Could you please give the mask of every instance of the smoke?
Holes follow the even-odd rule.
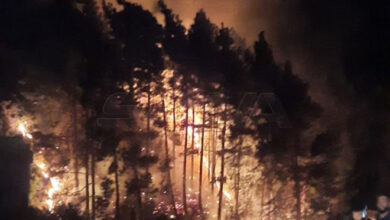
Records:
[[[239,35],[245,39],[247,46],[252,46],[253,42],[257,40],[258,33],[263,30],[266,32],[266,37],[272,46],[276,60],[280,62],[287,60],[292,62],[295,72],[303,79],[312,85],[310,93],[316,101],[324,105],[337,105],[333,99],[323,94],[329,94],[328,79],[336,80],[337,86],[343,86],[341,55],[342,42],[344,34],[339,32],[347,21],[340,7],[333,8],[334,4],[327,1],[318,1],[314,4],[309,1],[279,0],[230,0],[222,1],[194,0],[166,0],[168,7],[172,8],[174,12],[178,14],[186,27],[190,26],[196,12],[203,8],[213,23],[219,24],[224,23],[225,26],[233,27]],[[163,19],[158,11],[155,1],[132,0],[154,13],[162,24]],[[324,14],[323,10],[329,11]],[[341,16],[339,20],[335,18]]]
[[[310,95],[325,108],[323,119],[328,123],[338,123],[341,119],[345,118],[352,100],[357,96],[353,83],[353,79],[349,78],[345,70],[346,59],[345,55],[350,53],[346,45],[361,43],[360,32],[384,28],[376,26],[377,21],[381,19],[386,20],[386,8],[389,9],[389,4],[382,1],[370,4],[358,1],[350,2],[349,0],[333,1],[322,0],[316,1],[305,0],[301,1],[295,0],[230,0],[220,1],[198,0],[166,0],[167,5],[182,18],[184,26],[189,27],[196,12],[201,8],[205,10],[212,22],[232,27],[245,39],[248,46],[252,45],[260,31],[264,30],[268,41],[272,45],[274,54],[277,61],[282,62],[290,60],[296,73],[304,80],[310,83]],[[159,21],[163,22],[156,6],[156,1],[130,0],[142,5],[156,15]],[[365,51],[355,51],[359,54]],[[354,59],[353,55],[348,58]]]

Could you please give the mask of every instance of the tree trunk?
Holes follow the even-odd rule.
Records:
[[[173,87],[173,141],[172,152],[173,168],[174,166],[173,173],[173,177],[175,177],[175,168],[176,150],[176,132],[176,99],[175,90]]]
[[[211,180],[211,151],[214,134],[213,129],[213,116],[211,116],[210,123],[209,138],[207,153],[208,151],[208,179],[210,183]]]
[[[176,98],[175,89],[173,89],[173,96],[172,94],[173,98],[172,96],[173,100],[173,130],[175,133],[176,129]]]
[[[195,140],[194,142],[195,134],[195,107],[193,102],[192,104],[192,128],[191,150],[191,186],[193,189],[194,172],[194,148]]]
[[[95,149],[96,151],[94,144],[92,144],[91,159],[91,173],[92,183],[91,181],[92,187],[92,200],[91,205],[92,213],[91,218],[92,216],[92,220],[95,220],[95,186],[95,159],[96,155]]]
[[[297,220],[301,220],[301,185],[299,175],[298,158],[297,154],[296,156],[295,154],[294,163],[294,180],[295,184],[294,188],[294,192],[296,200],[296,218]]]
[[[150,148],[150,140],[149,136],[151,135],[149,135],[150,129],[150,106],[151,98],[150,89],[149,87],[147,94],[147,114],[146,112],[147,118],[147,128],[148,136],[147,149],[148,154],[151,149]]]
[[[115,184],[115,219],[120,219],[120,215],[119,217],[120,211],[119,212],[120,207],[120,196],[119,185],[118,168],[118,162],[116,150],[115,148],[114,153],[114,160],[115,168],[114,172]]]
[[[175,199],[174,194],[172,182],[170,173],[169,160],[169,153],[168,142],[167,123],[166,117],[165,104],[164,99],[162,99],[163,112],[164,128],[164,132],[165,150],[165,156],[166,162],[168,166],[167,170],[168,186],[170,191],[170,195],[171,203],[173,207],[175,217],[177,217],[177,212],[175,203]]]
[[[130,220],[137,220],[136,215],[136,213],[134,207],[131,207],[130,212]],[[114,219],[118,219],[120,218],[116,218]]]
[[[87,141],[87,143],[85,151],[85,175],[86,193],[86,212],[87,220],[90,220],[90,205],[89,184],[89,169],[90,169],[89,165],[90,155],[91,141],[89,137],[86,137]],[[86,120],[87,122],[91,115],[90,113],[90,110],[87,109],[86,114]]]
[[[276,215],[279,213],[276,213],[275,208],[277,204],[275,204],[275,200],[274,198],[272,185],[271,184],[270,191],[270,197],[271,201],[270,206],[271,207],[270,210],[269,219],[272,220],[277,219],[278,216]]]
[[[202,190],[203,172],[203,163],[204,145],[204,133],[205,123],[206,117],[205,119],[206,109],[206,105],[204,102],[203,107],[202,122],[201,139],[200,159],[199,177],[199,196],[198,200],[199,204],[199,209],[202,210]]]
[[[212,192],[214,192],[214,185],[216,182],[216,172],[215,174],[216,168],[216,141],[215,141],[218,136],[218,122],[217,120],[216,129],[213,127],[214,132],[212,148]]]
[[[89,205],[89,172],[89,154],[88,145],[86,150],[85,157],[85,187],[86,197],[85,199],[86,203],[86,207],[85,211],[86,211],[87,220],[90,220]]]
[[[222,205],[223,199],[223,190],[225,178],[224,177],[224,167],[225,141],[226,125],[227,121],[226,114],[226,103],[225,106],[223,116],[224,116],[223,121],[222,135],[221,148],[221,162],[220,181],[219,199],[218,208],[218,220],[221,220],[222,216],[222,209],[223,203]]]
[[[239,201],[240,183],[240,168],[242,149],[242,141],[243,143],[242,137],[239,137],[240,140],[239,140],[237,156],[236,161],[236,171],[235,188],[235,218],[238,219],[239,219]]]
[[[73,100],[72,112],[73,130],[73,138],[72,153],[72,157],[74,160],[73,169],[74,167],[75,178],[75,182],[76,190],[78,190],[79,186],[79,174],[78,161],[78,157],[76,153],[77,151],[78,136],[77,123],[77,100],[76,95],[74,95]]]
[[[188,101],[187,99],[185,105],[186,110],[185,119],[185,139],[184,148],[184,152],[183,173],[183,194],[183,198],[184,214],[187,215],[187,211],[186,192],[186,173],[187,159],[187,155],[188,129]]]
[[[150,90],[150,86],[148,86],[147,99],[147,126],[146,130],[147,130],[146,151],[148,156],[149,156],[151,151],[150,142],[151,142],[150,137],[150,103],[151,99]],[[149,172],[149,165],[146,166],[146,171]]]

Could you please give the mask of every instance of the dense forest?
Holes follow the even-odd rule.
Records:
[[[139,5],[121,0],[113,2],[86,0],[51,1],[35,0],[6,0],[0,7],[0,105],[0,133],[3,139],[22,145],[20,137],[31,152],[28,208],[7,214],[22,219],[240,219],[283,220],[336,219],[351,210],[350,202],[357,193],[357,186],[345,187],[353,181],[348,174],[355,169],[343,159],[339,130],[330,128],[318,129],[314,127],[323,112],[321,106],[308,95],[309,85],[297,76],[290,61],[275,61],[271,45],[266,41],[267,33],[262,30],[253,46],[246,46],[234,29],[221,24],[214,24],[202,9],[197,12],[190,27],[185,27],[178,15],[161,0],[156,5],[165,22],[160,24],[154,15]]]

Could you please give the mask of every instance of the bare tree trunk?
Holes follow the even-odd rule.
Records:
[[[151,149],[150,144],[150,112],[150,102],[151,97],[150,90],[150,86],[148,86],[147,99],[147,129],[146,127],[147,133],[147,137],[146,144],[147,142],[146,150],[148,157],[150,154]],[[149,172],[149,165],[146,166],[146,171]]]
[[[222,209],[223,203],[222,205],[223,199],[223,190],[225,178],[224,177],[224,167],[225,141],[226,125],[227,121],[226,114],[226,103],[225,106],[223,116],[224,116],[223,121],[222,135],[221,148],[221,162],[220,181],[219,199],[218,208],[218,220],[221,220],[222,216]]]
[[[89,149],[88,151],[89,146],[88,145],[86,150],[85,157],[85,180],[86,196],[85,194],[86,207],[85,211],[86,211],[87,220],[90,220],[89,205],[89,172]]]
[[[208,151],[208,177],[209,183],[211,180],[211,155],[212,149],[211,151],[213,139],[214,138],[213,125],[214,127],[213,121],[213,117],[211,114],[210,124],[209,137],[208,148],[207,153]]]
[[[204,133],[205,123],[206,117],[205,119],[206,109],[206,105],[204,102],[203,107],[202,121],[201,140],[200,159],[199,178],[199,192],[198,196],[199,196],[198,200],[199,204],[199,209],[202,210],[202,190],[203,172],[203,163],[204,145]]]
[[[212,128],[214,129],[214,133],[212,149],[212,192],[214,192],[214,185],[216,181],[216,172],[215,174],[216,168],[216,141],[215,141],[218,136],[218,122],[217,120],[216,129]]]
[[[91,181],[92,187],[92,200],[91,204],[92,214],[92,220],[95,220],[95,186],[95,159],[96,155],[95,149],[96,151],[94,144],[92,144],[91,159],[91,171],[92,183]]]
[[[183,173],[183,198],[184,214],[187,215],[187,211],[186,192],[186,175],[187,159],[187,155],[188,129],[188,101],[187,99],[185,105],[186,110],[185,121],[185,139],[184,148],[184,152]]]
[[[299,175],[298,158],[297,154],[296,156],[295,154],[294,163],[294,180],[295,184],[294,188],[294,192],[296,200],[296,218],[297,220],[301,220],[301,185]]]
[[[176,129],[176,98],[175,89],[173,89],[173,130],[175,133]]]
[[[173,88],[173,113],[172,111],[173,117],[173,139],[172,144],[173,142],[172,150],[173,169],[173,177],[175,177],[175,170],[176,166],[175,162],[176,156],[176,99],[175,88]]]
[[[120,210],[119,212],[120,206],[120,196],[119,185],[118,168],[118,162],[116,148],[114,151],[114,164],[115,168],[114,170],[115,188],[115,219],[120,219]]]
[[[193,187],[194,173],[194,148],[195,140],[194,142],[195,132],[195,106],[193,101],[192,103],[192,126],[191,149],[191,187]]]
[[[150,140],[149,136],[150,128],[150,104],[151,100],[150,87],[147,93],[147,114],[146,112],[147,116],[147,125],[148,139],[148,143],[147,147],[148,153],[151,149],[150,148]]]
[[[167,122],[166,118],[165,103],[163,98],[162,100],[163,111],[164,129],[164,134],[165,148],[165,152],[166,162],[168,166],[167,170],[168,186],[170,191],[170,195],[171,203],[172,204],[175,216],[176,218],[177,216],[177,212],[174,194],[172,182],[170,173],[169,160],[169,154],[168,141]]]
[[[72,122],[73,128],[73,137],[72,156],[73,160],[74,158],[74,162],[73,166],[75,175],[75,180],[76,190],[78,190],[79,186],[79,172],[78,161],[78,157],[76,153],[77,151],[78,139],[77,120],[77,99],[75,94],[73,98],[72,114],[72,118],[73,124]]]
[[[242,148],[242,141],[243,143],[242,137],[238,137],[240,138],[238,146],[239,149],[238,149],[236,161],[236,171],[237,171],[235,179],[235,218],[238,219],[239,219],[239,201],[240,183],[240,171]]]
[[[89,168],[90,170],[89,163],[90,157],[91,141],[89,137],[86,137],[87,141],[87,143],[85,151],[85,175],[86,193],[86,212],[87,220],[90,220],[90,202],[89,183]],[[86,122],[89,119],[91,114],[89,109],[87,109],[86,114]]]

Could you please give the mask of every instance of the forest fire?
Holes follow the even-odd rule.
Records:
[[[48,206],[49,210],[50,211],[52,212],[54,207],[54,203],[53,198],[55,194],[59,192],[61,188],[61,184],[59,179],[57,178],[59,177],[51,177],[50,180],[51,188],[49,188],[48,193],[48,198],[46,202]]]
[[[218,140],[217,133],[221,132],[221,128],[219,123],[217,123],[222,120],[215,117],[215,122],[211,122],[211,117],[205,121],[205,113],[201,106],[192,102],[191,111],[186,113],[186,108],[182,103],[176,102],[173,97],[167,96],[163,99],[165,103],[169,103],[165,108],[167,124],[167,128],[171,131],[175,129],[175,123],[181,123],[180,130],[186,131],[187,136],[181,136],[185,133],[180,134],[180,138],[187,139],[187,156],[188,158],[185,170],[189,173],[189,177],[185,178],[187,183],[185,195],[187,208],[193,210],[193,214],[197,213],[198,217],[205,214],[211,216],[217,217],[217,214],[211,214],[211,210],[214,205],[219,203],[217,197],[208,195],[202,208],[197,207],[201,194],[197,187],[212,187],[214,185],[217,192],[221,192],[226,199],[226,206],[232,206],[231,201],[233,197],[229,191],[234,187],[227,182],[223,191],[219,180],[211,180],[212,176],[217,176],[216,172],[221,172],[216,159]],[[35,153],[33,164],[37,167],[41,177],[40,181],[41,189],[38,190],[44,194],[36,194],[47,198],[42,200],[43,204],[36,203],[37,207],[45,207],[49,212],[53,213],[57,205],[64,203],[56,195],[60,193],[64,187],[59,176],[52,176],[52,170],[58,170],[58,168],[50,168],[54,165],[49,164],[47,158],[49,153],[48,149],[34,146],[35,141],[32,134],[27,130],[27,121],[18,124],[17,128],[21,135],[27,139],[31,147]],[[187,215],[190,213],[185,213],[183,202],[180,202],[180,196],[176,194],[178,202],[175,202],[175,209],[177,214],[173,213],[172,205],[161,200],[153,213],[156,215],[163,213],[171,217],[178,215]],[[161,98],[155,97],[148,99],[145,93],[139,92],[139,103],[144,109],[149,109],[148,105],[157,105],[161,102]],[[163,80],[163,87],[170,90],[172,86],[168,83],[174,79],[173,70],[168,69],[162,72]],[[174,148],[168,149],[168,157],[177,157],[184,152],[179,143],[174,152]],[[140,151],[144,153],[149,152],[149,156],[164,156],[156,149],[145,146]],[[142,193],[143,200],[151,202],[154,201],[153,196],[147,197],[147,192]],[[171,181],[176,181],[175,185],[184,184],[179,178],[173,176]],[[176,169],[184,169],[183,164],[178,164],[179,160],[172,166]],[[96,164],[96,172],[105,172],[101,169],[99,164]],[[167,139],[168,146],[175,145],[172,139]],[[183,97],[183,94],[176,91],[175,97]],[[199,174],[199,167],[204,167],[205,172]],[[135,82],[133,88],[141,88],[141,86]],[[176,81],[175,86],[181,87],[180,81]],[[197,99],[201,100],[205,98],[199,94]],[[73,181],[72,185],[66,184],[71,188],[76,186]],[[152,89],[157,91],[156,85],[152,85]],[[194,88],[193,92],[199,92],[198,88]],[[210,123],[214,123],[214,127],[210,127]],[[147,130],[152,128],[145,125]],[[66,194],[69,189],[62,192]],[[147,117],[147,113],[141,117]],[[169,194],[168,190],[163,194]],[[152,129],[159,129],[156,126]],[[102,182],[98,178],[97,182]],[[77,189],[72,189],[69,191],[74,191]],[[177,188],[173,190],[177,193]],[[206,192],[210,190],[202,189]],[[200,185],[196,186],[198,181]],[[202,156],[199,154],[203,151]],[[88,186],[89,190],[93,189]],[[71,161],[70,164],[75,163]]]
[[[46,185],[45,189],[48,184],[49,185],[47,190],[44,190],[48,193],[46,193],[47,198],[45,202],[47,206],[47,209],[51,212],[53,212],[56,204],[56,201],[54,200],[55,194],[57,194],[61,189],[61,183],[59,177],[54,177],[50,176],[49,171],[47,166],[44,162],[40,161],[45,159],[36,157],[35,155],[33,162],[34,165],[39,168],[41,174],[44,178],[42,180],[43,185]],[[25,121],[24,123],[20,123],[18,126],[18,130],[19,130],[23,137],[27,138],[31,141],[33,137],[28,131],[26,127],[27,123]],[[47,180],[45,179],[48,179],[50,183],[46,184]]]
[[[272,48],[262,30],[253,44],[249,47],[237,32],[223,23],[214,25],[204,10],[199,10],[190,25],[186,26],[175,12],[163,0],[153,1],[153,11],[146,10],[144,1],[141,5],[121,0],[97,1],[93,0],[45,1],[33,0],[22,7],[15,5],[17,1],[6,0],[2,27],[7,30],[0,37],[0,73],[7,73],[5,78],[0,74],[0,111],[0,142],[4,145],[0,172],[8,181],[0,182],[0,188],[22,202],[9,202],[19,212],[3,219],[148,220],[172,219],[183,220],[274,220],[339,219],[340,213],[350,211],[347,203],[358,190],[344,191],[348,183],[357,181],[346,174],[355,166],[360,170],[360,157],[344,157],[356,150],[341,147],[350,144],[348,139],[364,135],[365,129],[352,135],[336,130],[352,127],[349,123],[337,126],[328,121],[328,117],[333,117],[333,111],[325,112],[310,94],[318,95],[319,91],[311,91],[309,85],[294,72],[291,63],[275,59]],[[366,129],[377,135],[387,133],[374,129]],[[378,182],[385,178],[375,172]],[[18,184],[18,192],[9,189]],[[384,174],[386,169],[377,165]],[[0,210],[4,201],[0,197]],[[385,144],[378,140],[375,145]],[[379,151],[386,155],[384,148]]]

